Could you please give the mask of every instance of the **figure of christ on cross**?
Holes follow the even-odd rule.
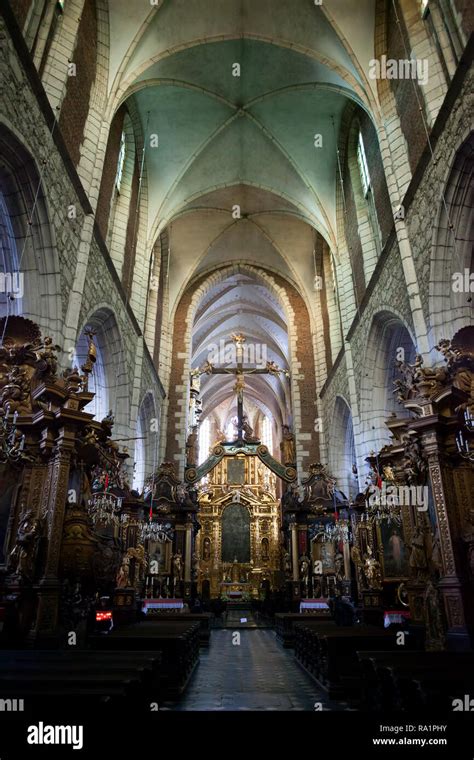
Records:
[[[204,374],[212,375],[223,374],[231,374],[235,375],[235,383],[233,389],[237,397],[237,426],[238,430],[237,443],[242,444],[246,441],[256,441],[252,437],[253,432],[244,413],[243,404],[243,392],[245,388],[245,375],[254,374],[268,374],[277,376],[282,373],[289,378],[288,370],[280,369],[276,363],[272,361],[267,361],[265,368],[249,367],[243,365],[243,358],[245,337],[239,333],[235,333],[231,337],[235,345],[236,357],[236,367],[216,367],[207,361],[199,368],[192,370],[191,375],[191,382],[194,377]]]

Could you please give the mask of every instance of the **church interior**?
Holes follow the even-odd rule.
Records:
[[[140,704],[146,716],[191,712],[447,713],[474,710],[474,284],[472,3],[461,0],[3,0],[0,13],[0,695],[3,712],[79,698],[94,712]]]

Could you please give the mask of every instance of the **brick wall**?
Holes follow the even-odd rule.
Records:
[[[120,146],[120,142],[125,114],[125,107],[121,107],[115,115],[110,128],[105,157],[98,201],[96,213],[96,220],[104,240],[106,239],[110,213],[111,200],[117,171],[117,165]]]
[[[398,79],[390,79],[390,86],[394,96],[402,130],[407,142],[407,148],[411,170],[414,171],[426,143],[426,135],[417,99],[416,90],[420,103],[423,103],[423,98],[417,83],[412,80]],[[387,42],[387,58],[399,60],[407,58],[403,41],[404,37],[407,50],[410,55],[410,45],[400,9],[397,11],[400,22],[400,32],[392,2],[390,3],[388,13]]]
[[[281,288],[294,315],[294,334],[290,336],[291,350],[291,365],[293,377],[293,404],[294,424],[297,442],[300,448],[302,468],[306,471],[310,463],[319,461],[320,457],[319,434],[314,431],[315,419],[318,415],[315,367],[310,315],[301,296],[294,287],[273,271],[269,276],[276,286]],[[181,449],[182,431],[177,429],[184,419],[182,415],[187,394],[185,385],[186,379],[184,374],[187,360],[187,348],[190,343],[190,309],[195,293],[210,275],[206,274],[196,280],[183,295],[175,313],[172,347],[172,363],[169,381],[167,416],[166,461],[182,460],[184,453]]]
[[[30,6],[31,6],[32,0],[10,0],[10,5],[14,13],[19,27],[23,29]]]
[[[76,64],[76,76],[68,77],[66,93],[63,103],[59,122],[62,133],[74,164],[78,165],[80,157],[80,147],[84,137],[84,129],[89,109],[89,104],[91,89],[95,78],[97,46],[97,20],[94,0],[85,0],[84,6],[78,32],[76,47],[71,60]]]

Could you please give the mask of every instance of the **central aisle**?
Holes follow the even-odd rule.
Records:
[[[182,700],[177,704],[165,703],[163,709],[194,711],[277,710],[296,710],[315,711],[315,702],[321,702],[324,709],[344,709],[345,705],[337,704],[328,700],[326,693],[301,669],[295,660],[292,649],[284,649],[277,643],[274,630],[265,629],[239,630],[240,645],[233,644],[237,632],[228,629],[212,631],[210,649],[201,651],[200,661],[193,678]]]

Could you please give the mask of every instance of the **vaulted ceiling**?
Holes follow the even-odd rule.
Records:
[[[108,82],[113,111],[126,100],[138,118],[146,142],[144,164],[148,206],[147,229],[149,251],[162,228],[170,229],[170,256],[169,273],[171,314],[192,277],[230,261],[246,261],[276,272],[293,283],[311,304],[314,269],[314,235],[319,232],[336,251],[337,142],[344,108],[353,100],[369,111],[377,112],[375,83],[367,77],[368,63],[373,56],[375,0],[333,0],[319,4],[309,0],[164,0],[155,6],[112,0],[109,12],[111,51]],[[231,286],[235,314],[220,291],[212,308],[207,308],[206,327],[196,321],[195,358],[200,358],[202,342],[214,335],[212,326],[224,318],[226,332],[265,332],[271,322],[275,335],[266,335],[277,362],[282,360],[279,318],[252,284]],[[281,387],[273,388],[274,405],[282,406]],[[150,146],[149,135],[158,135],[158,147]],[[214,379],[208,381],[206,393],[213,387]]]

